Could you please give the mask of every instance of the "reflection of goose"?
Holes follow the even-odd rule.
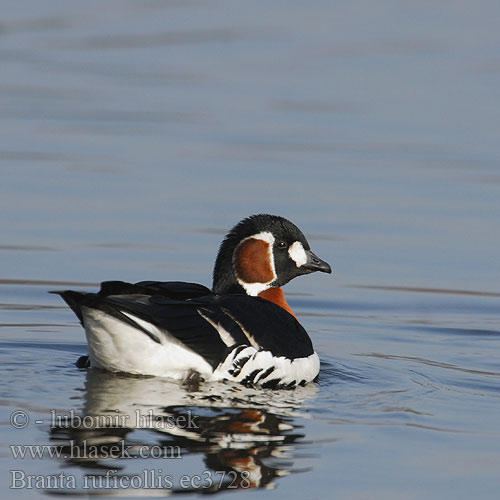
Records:
[[[162,450],[162,458],[175,458],[203,454],[205,466],[216,474],[227,473],[227,480],[213,483],[212,490],[225,489],[230,482],[232,487],[261,487],[270,485],[275,477],[292,473],[289,454],[303,434],[298,433],[293,419],[300,415],[300,405],[315,397],[318,388],[313,384],[290,391],[271,391],[221,383],[206,383],[192,388],[161,378],[137,378],[90,369],[87,373],[85,405],[82,412],[67,422],[62,418],[52,429],[52,438],[60,443],[65,454],[69,452],[69,445],[80,448],[80,454],[73,452],[69,462],[86,468],[119,469],[127,465],[123,460],[128,457],[146,458],[144,449]],[[147,434],[135,433],[135,429],[147,429],[154,432],[154,440]],[[263,462],[272,457],[279,458],[268,463]],[[137,442],[137,435],[143,436],[141,442]],[[109,451],[113,449],[117,451],[114,455]],[[182,470],[188,476],[190,471]]]
[[[85,329],[89,350],[90,365],[110,371],[184,379],[195,376],[208,380],[228,380],[269,388],[291,388],[313,381],[319,372],[319,359],[305,330],[299,322],[286,301],[281,287],[295,277],[318,271],[331,273],[330,266],[312,253],[305,237],[295,225],[281,217],[262,214],[244,219],[230,231],[221,245],[215,264],[213,291],[201,285],[181,282],[142,282],[135,284],[120,282],[105,282],[98,293],[67,291],[58,292],[73,310]]]

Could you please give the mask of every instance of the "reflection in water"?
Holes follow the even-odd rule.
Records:
[[[86,493],[109,493],[111,488],[136,488],[166,490],[170,493],[193,491],[214,492],[232,488],[271,487],[276,477],[294,473],[291,453],[303,437],[294,421],[302,404],[316,396],[317,387],[313,384],[290,391],[259,390],[220,383],[181,385],[168,380],[156,378],[140,378],[113,374],[90,369],[87,373],[85,401],[82,413],[73,410],[63,415],[54,415],[51,429],[51,440],[56,442],[69,467],[77,465],[85,471]],[[202,455],[204,469],[193,473],[193,466],[183,467],[179,460]],[[134,483],[119,480],[127,476],[124,469],[132,464],[140,466],[132,475],[140,477]],[[189,478],[179,485],[179,476],[188,472]],[[77,489],[65,492],[71,494],[83,491]],[[174,469],[178,469],[180,474],[169,474]],[[149,459],[156,459],[152,468]]]

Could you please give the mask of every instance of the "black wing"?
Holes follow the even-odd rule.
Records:
[[[148,281],[144,281],[133,284],[121,281],[107,281],[101,283],[101,287],[98,294],[102,296],[139,294],[148,295],[160,295],[171,299],[182,300],[197,298],[213,294],[210,289],[202,285],[195,283],[171,281],[170,282]]]
[[[262,298],[243,295],[222,295],[215,299],[218,305],[241,325],[244,329],[251,334],[262,350],[269,350],[276,356],[284,356],[290,359],[309,356],[315,352],[310,338],[306,331],[295,317],[276,304]]]
[[[242,295],[215,295],[209,289],[197,284],[173,282],[144,282],[133,284],[118,282],[104,282],[98,294],[69,291],[58,292],[83,323],[81,308],[83,306],[100,310],[136,327],[157,342],[161,342],[156,333],[140,325],[124,313],[128,313],[156,326],[159,330],[165,330],[195,352],[202,356],[215,368],[225,357],[230,349],[238,345],[253,345],[259,349],[271,351],[275,356],[284,356],[290,359],[307,356],[313,353],[312,343],[304,329],[294,317],[278,306],[264,299]]]
[[[204,286],[199,284],[186,282],[170,282],[144,281],[133,284],[121,281],[106,281],[101,283],[101,287],[97,294],[85,294],[82,292],[76,292],[68,290],[64,291],[54,291],[50,292],[61,296],[70,307],[83,325],[83,320],[81,312],[82,300],[82,295],[88,295],[85,305],[89,306],[89,300],[92,295],[94,308],[99,302],[96,296],[101,297],[128,295],[139,295],[150,296],[157,295],[176,300],[183,300],[200,297],[213,294],[211,290]]]

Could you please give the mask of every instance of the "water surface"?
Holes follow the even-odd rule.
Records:
[[[496,2],[399,4],[271,2],[45,2],[23,1],[4,4],[0,23],[0,341],[1,480],[4,496],[22,498],[59,494],[76,495],[160,496],[224,491],[243,499],[259,489],[264,498],[344,498],[348,499],[497,498],[500,487],[500,262],[499,36],[497,21],[500,11]],[[76,369],[74,362],[86,349],[83,331],[72,314],[50,290],[69,288],[92,290],[102,280],[186,280],[210,285],[215,253],[226,230],[243,217],[256,212],[280,213],[304,230],[315,252],[333,265],[334,276],[310,275],[287,285],[289,302],[310,334],[323,364],[318,382],[296,391],[258,391],[224,384],[180,385],[167,380],[128,377]],[[63,478],[28,489],[28,478]],[[14,458],[23,445],[34,446],[25,458]],[[77,425],[84,416],[95,426]]]

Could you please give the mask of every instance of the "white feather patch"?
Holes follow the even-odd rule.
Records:
[[[274,245],[275,239],[271,232],[267,231],[263,231],[263,232],[258,233],[249,237],[242,241],[244,241],[247,239],[259,239],[266,242],[270,244],[271,248]]]
[[[290,258],[295,262],[297,267],[301,267],[303,265],[307,262],[307,256],[305,251],[301,242],[296,241],[289,247],[288,251]]]
[[[260,282],[252,283],[247,283],[242,280],[238,279],[238,281],[242,286],[244,288],[247,295],[256,297],[257,296],[262,292],[268,289],[270,284],[273,280],[269,282],[265,283],[258,283]]]

